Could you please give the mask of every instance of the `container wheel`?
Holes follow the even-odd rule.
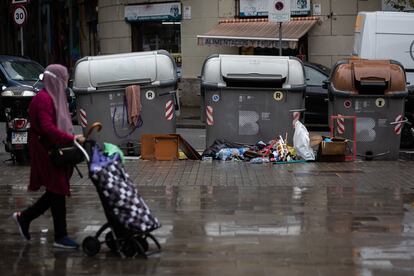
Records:
[[[414,140],[413,127],[409,124],[404,124],[403,127],[401,135],[401,142],[400,147],[404,149],[408,149],[414,147]]]
[[[101,246],[100,242],[97,238],[92,236],[88,236],[83,240],[82,245],[83,251],[89,256],[95,256],[100,250]]]
[[[105,238],[105,242],[108,247],[111,251],[116,252],[117,250],[117,245],[114,237],[111,231],[107,233],[106,232]]]

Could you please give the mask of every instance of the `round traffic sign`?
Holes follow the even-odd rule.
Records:
[[[284,6],[284,3],[280,1],[279,1],[275,3],[275,9],[279,11],[283,10]]]
[[[27,18],[27,11],[25,7],[23,6],[17,6],[14,8],[13,17],[14,23],[19,26],[23,25],[26,22]]]

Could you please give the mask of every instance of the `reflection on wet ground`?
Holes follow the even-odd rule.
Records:
[[[207,163],[190,161],[168,162],[130,161],[126,165],[131,177],[148,205],[163,225],[153,233],[163,245],[163,251],[146,259],[123,259],[113,254],[103,245],[100,253],[94,257],[86,257],[82,251],[65,251],[52,248],[53,234],[51,215],[47,213],[32,224],[31,229],[33,241],[26,243],[22,241],[10,216],[13,211],[23,208],[35,200],[40,194],[26,192],[29,168],[2,164],[0,172],[0,269],[3,275],[235,275],[414,275],[414,184],[411,179],[414,175],[414,162],[311,163],[286,165],[254,165],[242,163],[220,162]],[[74,175],[72,182],[73,195],[68,201],[68,232],[80,242],[86,236],[92,234],[106,221],[99,199],[91,182]],[[86,173],[86,167],[80,167]]]

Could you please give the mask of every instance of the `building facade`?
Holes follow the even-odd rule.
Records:
[[[257,0],[186,0],[167,2],[163,1],[133,0],[100,0],[98,4],[98,32],[101,54],[108,54],[135,51],[162,49],[168,50],[174,55],[179,66],[182,79],[181,85],[182,105],[197,105],[199,101],[198,94],[199,89],[197,77],[201,74],[203,62],[207,56],[217,53],[226,54],[277,54],[277,48],[263,49],[259,47],[238,47],[230,43],[223,45],[201,45],[197,37],[207,33],[211,30],[222,20],[240,18],[246,18],[250,20],[263,19],[263,13],[260,13],[265,1]],[[354,22],[359,11],[372,11],[381,10],[385,0],[351,0],[345,1],[333,0],[291,1],[294,6],[302,3],[303,11],[296,15],[302,17],[316,16],[318,20],[306,34],[300,38],[299,43],[294,49],[284,49],[282,54],[297,55],[306,60],[323,64],[330,67],[337,61],[352,54],[353,44]],[[168,18],[159,15],[166,15],[173,11],[177,5],[176,17],[172,16]]]
[[[97,0],[5,0],[0,2],[0,54],[7,55],[22,55],[36,61],[45,66],[51,63],[60,63],[71,69],[79,58],[86,55],[95,55],[99,53],[99,46],[97,38]],[[17,7],[23,7],[26,12],[25,23],[19,27],[14,21],[14,12]]]
[[[267,21],[268,0],[92,0],[29,0],[25,5],[28,12],[28,19],[24,27],[24,54],[44,65],[57,62],[72,68],[77,60],[83,56],[163,49],[169,51],[177,62],[182,80],[180,84],[182,105],[199,105],[199,77],[205,58],[212,54],[241,54],[278,55],[277,26],[271,27]],[[319,63],[330,67],[338,60],[349,56],[353,49],[354,22],[358,11],[396,10],[414,9],[412,0],[290,0],[292,13],[292,24],[282,25],[283,41],[283,54],[297,56],[304,60]],[[21,51],[19,29],[12,21],[13,7],[12,0],[0,1],[0,32],[2,36],[0,43],[0,54],[12,54],[19,55]],[[287,37],[288,30],[292,31],[290,41]],[[258,41],[260,35],[264,36]]]

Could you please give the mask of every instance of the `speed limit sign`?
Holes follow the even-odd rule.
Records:
[[[23,6],[17,6],[14,8],[13,17],[14,23],[19,26],[21,26],[26,22],[27,18],[27,11],[25,7]]]

